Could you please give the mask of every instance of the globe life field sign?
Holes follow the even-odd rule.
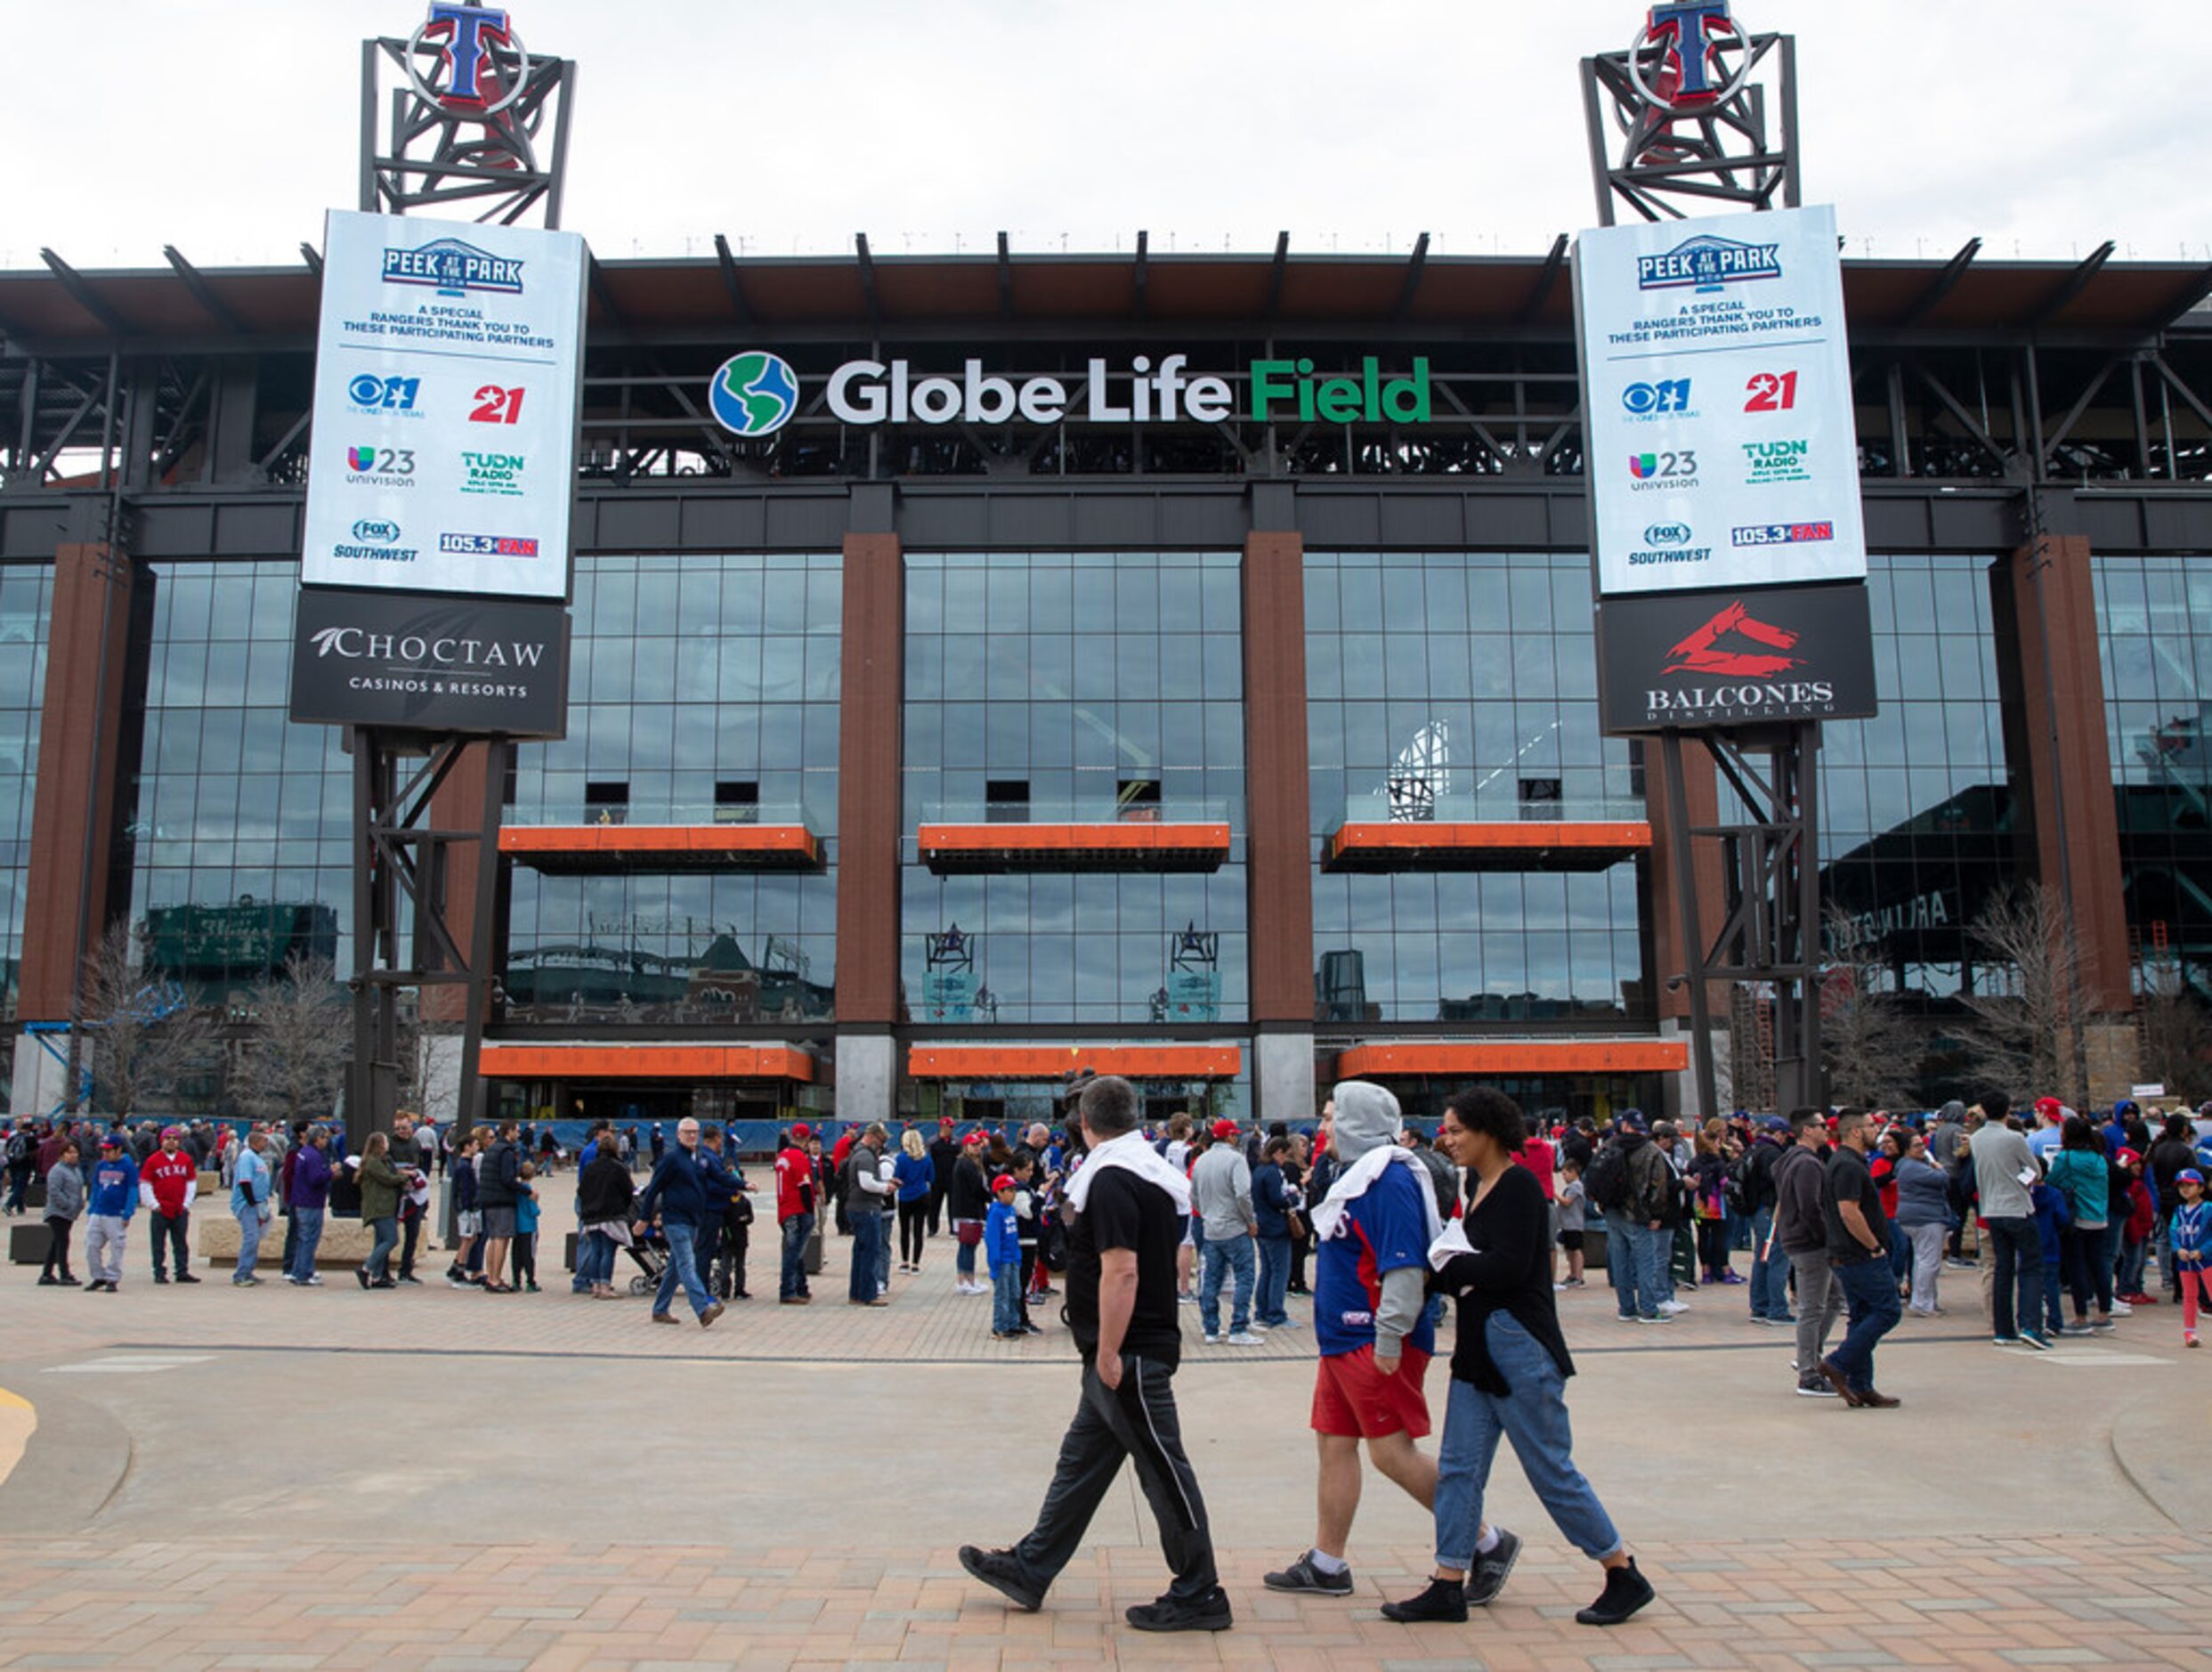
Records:
[[[571,233],[332,211],[327,227],[302,580],[304,584],[547,599],[567,597],[584,319],[584,239]]]
[[[1834,209],[1817,207],[1584,231],[1576,245],[1574,276],[1599,593],[1605,596],[1863,579],[1867,563]]]

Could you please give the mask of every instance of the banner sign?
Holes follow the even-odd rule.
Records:
[[[1866,556],[1839,258],[1832,207],[1586,230],[1578,240],[1573,267],[1599,593],[1607,596],[1864,578]]]
[[[567,597],[585,303],[585,241],[577,234],[333,211],[328,215],[302,574],[304,583],[546,598]]]
[[[543,741],[564,736],[570,617],[562,603],[484,600],[306,588],[297,594],[289,718],[295,722],[390,727],[433,733],[497,734]]]
[[[1608,735],[1871,717],[1877,710],[1868,596],[1862,582],[1600,599],[1596,614],[1601,727]]]

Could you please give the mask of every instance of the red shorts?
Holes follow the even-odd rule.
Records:
[[[1376,1367],[1372,1345],[1319,1359],[1309,1424],[1321,1434],[1372,1439],[1403,1432],[1414,1440],[1428,1436],[1431,1426],[1422,1384],[1430,1355],[1405,1346],[1397,1374],[1386,1376]]]

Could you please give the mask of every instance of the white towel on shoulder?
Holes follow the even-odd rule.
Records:
[[[1390,1165],[1404,1165],[1414,1171],[1423,1211],[1428,1241],[1432,1243],[1443,1231],[1443,1222],[1436,1204],[1430,1170],[1413,1151],[1391,1143],[1369,1150],[1340,1173],[1324,1200],[1316,1207],[1311,1217],[1317,1241],[1327,1241],[1343,1233],[1345,1217],[1350,1203],[1365,1194]]]
[[[1191,1190],[1187,1178],[1151,1147],[1141,1130],[1133,1130],[1095,1147],[1067,1186],[1067,1198],[1078,1213],[1085,1210],[1090,1182],[1100,1170],[1120,1168],[1132,1173],[1141,1179],[1169,1192],[1179,1213],[1188,1214],[1191,1205]]]

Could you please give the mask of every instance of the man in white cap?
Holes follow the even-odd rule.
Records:
[[[1310,1418],[1318,1452],[1317,1530],[1313,1546],[1284,1570],[1263,1576],[1271,1590],[1349,1596],[1354,1587],[1345,1552],[1361,1494],[1360,1444],[1379,1471],[1426,1509],[1433,1509],[1438,1465],[1414,1444],[1431,1431],[1422,1380],[1435,1345],[1426,1292],[1429,1249],[1443,1227],[1430,1173],[1415,1154],[1398,1143],[1405,1126],[1397,1098],[1380,1085],[1357,1081],[1338,1084],[1321,1128],[1339,1166],[1334,1181],[1311,1216],[1317,1256],[1314,1290],[1314,1329],[1320,1356]],[[1487,1524],[1479,1535],[1477,1562],[1466,1583],[1469,1603],[1487,1603],[1503,1584],[1519,1544],[1504,1545]]]

